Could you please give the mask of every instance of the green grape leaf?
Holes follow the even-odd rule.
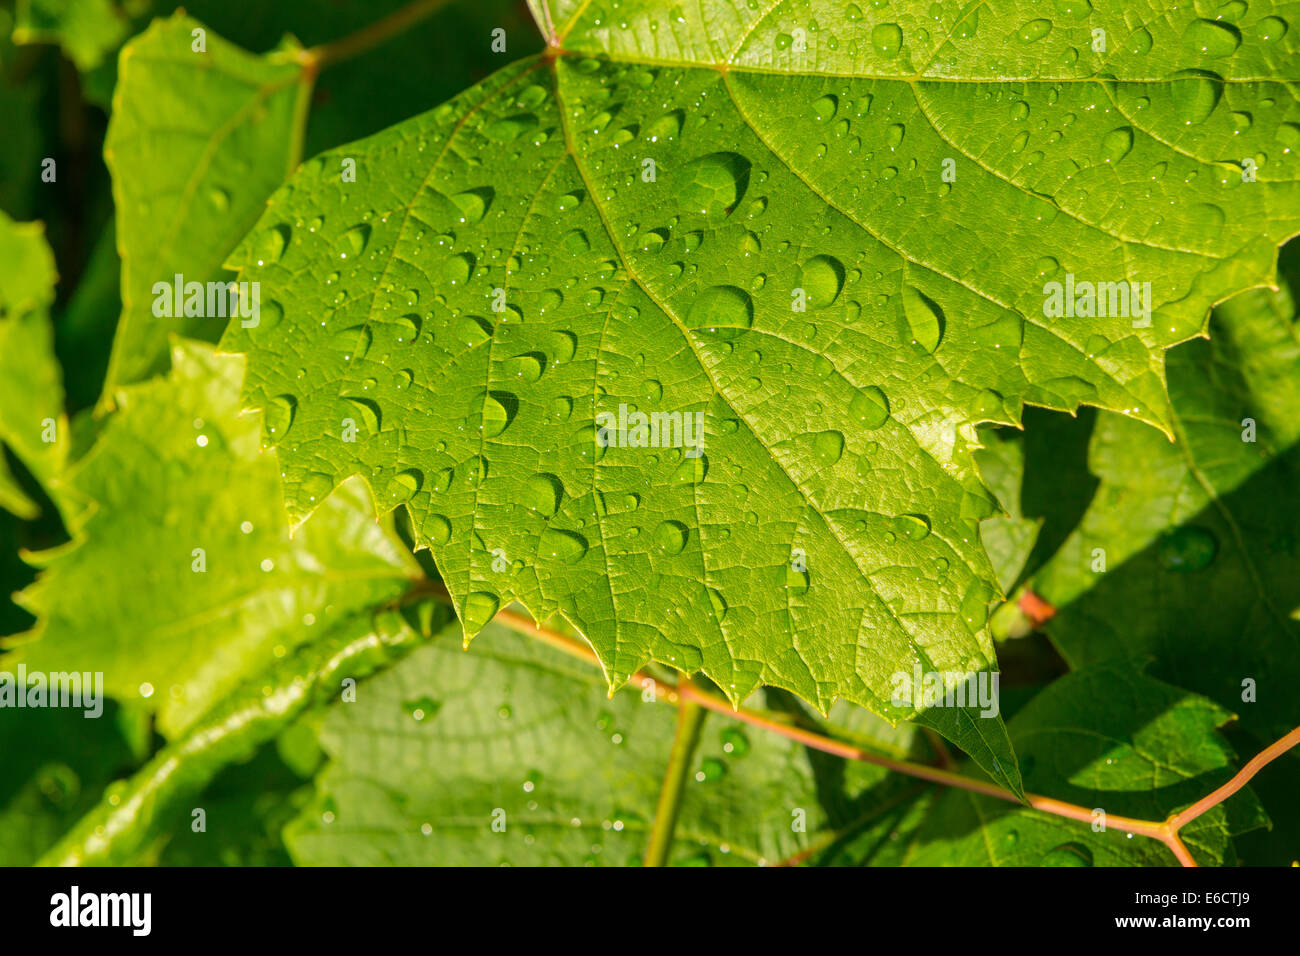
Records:
[[[504,861],[518,865],[640,865],[677,719],[675,706],[645,699],[641,688],[626,687],[609,699],[599,671],[591,665],[494,624],[465,652],[456,626],[387,671],[358,686],[355,702],[336,702],[325,716],[320,739],[331,761],[317,781],[318,795],[285,834],[290,852],[299,865],[482,865]],[[831,758],[720,715],[709,714],[701,731],[683,796],[671,861],[680,864],[749,864],[815,856],[843,830],[858,834],[894,809],[915,785],[879,767]],[[896,730],[861,709],[841,704],[831,711],[851,739],[894,757],[907,757],[918,735],[912,727]]]
[[[1200,332],[1212,302],[1273,277],[1276,245],[1300,228],[1299,160],[1288,148],[1293,91],[1270,78],[1295,62],[1296,31],[1276,31],[1254,6],[1241,27],[1200,22],[1189,7],[1136,34],[1113,14],[1078,11],[1029,45],[1015,39],[1027,10],[928,11],[910,1],[867,14],[851,6],[706,0],[678,8],[650,2],[533,6],[554,43],[429,113],[304,164],[226,264],[261,286],[261,322],[229,325],[222,347],[250,355],[247,402],[274,414],[289,511],[300,521],[345,477],[362,474],[383,509],[404,505],[448,584],[469,637],[514,599],[540,619],[562,614],[593,644],[612,687],[650,660],[706,674],[736,701],[762,683],[792,690],[823,709],[841,695],[895,721],[918,713],[891,700],[891,677],[914,667],[958,675],[995,665],[985,616],[999,589],[977,526],[996,510],[972,463],[978,422],[1016,423],[1025,402],[1066,410],[1088,402],[1168,427],[1162,348]],[[1073,283],[1151,283],[1125,306],[1115,288],[1103,316],[1050,317],[1049,282]],[[1013,758],[996,720],[986,766]],[[1104,54],[1090,52],[1094,27],[1110,37]]]
[[[48,311],[54,297],[54,286],[57,279],[53,258],[40,223],[17,224],[0,212],[0,260],[8,268],[0,273],[0,439],[43,486],[52,483],[62,468],[69,444],[60,369],[54,356],[53,333]],[[25,492],[0,455],[0,506],[21,518],[35,518],[39,507]]]
[[[1035,590],[1059,609],[1045,630],[1075,668],[1118,657],[1152,658],[1152,674],[1204,695],[1239,714],[1243,726],[1262,742],[1272,741],[1296,725],[1295,687],[1300,677],[1300,502],[1300,345],[1295,294],[1300,287],[1299,249],[1288,245],[1288,280],[1276,292],[1251,291],[1216,309],[1211,339],[1176,348],[1168,359],[1176,444],[1118,415],[1101,414],[1093,433],[1088,464],[1101,483],[1078,528],[1033,580]]]
[[[16,44],[55,43],[82,71],[94,69],[120,44],[127,34],[130,25],[127,17],[114,0],[18,0],[12,37]]]
[[[175,348],[171,375],[118,392],[119,411],[109,417],[93,449],[68,469],[58,491],[73,542],[31,558],[44,571],[19,600],[39,621],[31,633],[13,640],[18,657],[32,671],[102,672],[106,694],[139,701],[158,713],[160,731],[173,738],[273,655],[283,655],[340,616],[397,597],[419,572],[415,562],[387,525],[377,524],[362,492],[343,488],[314,518],[291,535],[280,501],[279,475],[271,455],[260,452],[260,416],[239,415],[237,401],[243,362],[237,357],[215,355],[210,346],[182,341]]]
[[[197,316],[180,301],[156,314],[158,283],[227,281],[232,278],[220,268],[225,257],[261,214],[267,197],[297,164],[311,78],[292,47],[257,57],[228,43],[196,21],[179,14],[155,23],[123,48],[104,155],[112,176],[122,274],[122,312],[110,359],[106,400],[116,386],[140,381],[166,368],[171,333],[215,342],[233,308],[227,298],[208,295]],[[203,51],[196,50],[195,30],[202,30]]]
[[[1008,724],[1029,790],[1112,815],[1159,822],[1196,801],[1231,776],[1233,752],[1216,730],[1233,716],[1206,699],[1145,676],[1128,665],[1094,667],[1061,677],[1027,704]],[[908,865],[1015,866],[1058,866],[1177,865],[1172,853],[1157,841],[1021,807],[954,788],[938,799],[914,837],[904,860]],[[1234,864],[1231,837],[1268,824],[1256,798],[1247,790],[1185,825],[1179,834],[1201,865]]]

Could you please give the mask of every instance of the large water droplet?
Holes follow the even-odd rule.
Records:
[[[577,533],[548,526],[541,536],[539,543],[539,556],[572,564],[580,560],[588,551],[587,539]]]
[[[685,525],[679,522],[670,520],[661,522],[654,531],[654,539],[656,547],[664,554],[673,555],[679,554],[684,550],[688,537],[689,532]]]
[[[426,537],[435,544],[442,544],[450,539],[452,528],[451,524],[447,518],[439,514],[431,513],[426,518],[423,524],[423,530]]]
[[[268,444],[275,444],[282,440],[290,429],[296,412],[297,401],[294,396],[285,394],[273,397],[268,403],[264,412],[263,422]]]
[[[1038,865],[1045,867],[1091,867],[1093,863],[1093,855],[1090,849],[1082,844],[1075,842],[1071,842],[1056,847],[1044,854]]]
[[[904,315],[914,341],[928,352],[934,352],[942,338],[944,327],[944,318],[941,309],[932,300],[915,288],[909,286],[903,289],[902,300]]]
[[[838,296],[843,286],[845,271],[843,265],[835,258],[825,255],[819,255],[805,262],[801,268],[799,284],[805,291],[808,305],[814,309],[821,309],[830,306]]]
[[[390,505],[407,501],[420,490],[423,483],[423,473],[417,469],[407,469],[396,474],[390,481],[386,489],[385,496]]]
[[[481,591],[471,593],[466,597],[463,610],[464,628],[468,634],[476,633],[492,620],[499,608],[499,598],[495,593]]]
[[[563,485],[557,476],[547,473],[540,473],[532,476],[525,482],[520,502],[526,507],[546,517],[550,517],[556,514],[563,496]]]
[[[1221,98],[1224,85],[1222,80],[1215,76],[1197,73],[1189,73],[1178,76],[1171,82],[1170,91],[1176,114],[1186,125],[1202,122],[1211,115]]]
[[[901,48],[903,37],[902,29],[896,24],[890,23],[884,23],[874,26],[871,35],[871,43],[876,52],[885,57],[892,57],[897,55]]]
[[[684,119],[684,112],[679,109],[665,114],[647,125],[644,135],[651,142],[657,142],[676,138],[680,133]]]
[[[842,456],[844,447],[844,437],[839,431],[825,431],[816,434],[813,440],[813,449],[817,464],[820,469],[832,466],[838,462]]]
[[[812,105],[812,112],[815,119],[819,122],[827,122],[834,117],[838,108],[838,98],[832,94],[826,94],[815,100]]]
[[[1109,132],[1103,136],[1100,147],[1100,154],[1104,162],[1115,163],[1124,158],[1132,148],[1134,140],[1134,133],[1131,126],[1123,126]]]
[[[289,226],[281,224],[267,229],[258,239],[255,251],[259,264],[273,263],[279,260],[288,244],[291,233]]]
[[[692,303],[687,312],[687,324],[693,328],[751,328],[753,321],[753,309],[751,297],[747,292],[734,286],[724,285],[712,287],[699,294]]]
[[[703,156],[687,164],[678,178],[677,194],[680,202],[688,211],[718,217],[729,213],[743,197],[748,185],[751,163],[736,153],[718,152]]]
[[[889,419],[889,406],[887,396],[878,386],[867,386],[859,391],[850,402],[849,411],[852,420],[868,430],[878,429]]]
[[[469,279],[472,274],[475,263],[474,256],[468,253],[451,256],[442,262],[441,275],[442,280],[451,285],[464,285]]]
[[[455,335],[457,341],[468,347],[472,347],[486,342],[491,337],[491,325],[483,318],[476,316],[463,316],[457,322],[455,328]]]
[[[460,212],[460,222],[469,225],[474,224],[482,220],[491,204],[495,194],[491,187],[482,187],[459,193],[452,197],[452,201]]]
[[[1235,52],[1241,42],[1241,36],[1236,27],[1226,22],[1196,19],[1185,30],[1182,37],[1184,45],[1206,57],[1221,57],[1228,56]]]
[[[1018,39],[1023,43],[1032,43],[1042,39],[1051,32],[1052,24],[1051,20],[1039,18],[1024,23],[1017,32]]]
[[[370,226],[366,224],[359,224],[344,232],[336,244],[336,249],[340,258],[356,258],[365,248],[368,243],[371,232]]]
[[[483,131],[484,135],[499,142],[510,142],[537,126],[537,117],[530,113],[523,113],[498,119],[488,124]]]

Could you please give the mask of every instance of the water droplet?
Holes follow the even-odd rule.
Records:
[[[464,285],[469,279],[472,274],[475,264],[474,256],[467,253],[452,256],[443,261],[440,272],[442,280],[451,285]]]
[[[1227,22],[1196,19],[1185,30],[1182,37],[1184,45],[1206,57],[1223,57],[1233,54],[1241,43],[1241,37],[1239,30]]]
[[[369,352],[372,336],[368,327],[362,326],[353,326],[338,332],[331,336],[329,344],[331,348],[343,354],[347,359],[362,358]]]
[[[332,476],[319,473],[309,473],[302,478],[298,486],[298,499],[309,504],[317,504],[331,493],[334,484]]]
[[[431,513],[426,518],[423,524],[424,535],[435,544],[442,544],[449,540],[452,530],[451,524],[447,518],[437,513]]]
[[[1028,44],[1043,39],[1051,32],[1052,24],[1051,20],[1039,18],[1024,23],[1019,29],[1017,36],[1020,42]]]
[[[344,232],[335,245],[340,258],[354,258],[363,251],[368,243],[371,232],[370,226],[366,224],[359,224]]]
[[[716,589],[708,588],[708,594],[716,619],[720,622],[726,619],[728,608],[726,601]]]
[[[514,408],[518,406],[511,396],[505,393],[484,393],[482,400],[481,427],[483,436],[487,438],[493,438],[501,434],[513,419]]]
[[[815,119],[819,122],[829,122],[835,115],[838,108],[838,98],[832,94],[825,94],[812,103],[812,112]]]
[[[503,364],[503,372],[507,377],[530,383],[537,382],[542,376],[544,369],[544,357],[536,353],[525,353],[506,360]]]
[[[896,24],[890,23],[883,23],[875,26],[872,31],[871,38],[872,47],[883,57],[892,57],[897,55],[901,48],[903,37],[902,29]]]
[[[716,782],[726,775],[726,765],[719,758],[709,757],[701,760],[700,769],[696,779],[701,782]]]
[[[1190,572],[1203,569],[1210,565],[1217,555],[1218,543],[1214,534],[1205,528],[1193,525],[1185,525],[1171,531],[1162,537],[1158,549],[1158,558],[1161,566],[1170,571],[1181,572]]]
[[[1104,162],[1111,163],[1119,162],[1127,155],[1133,146],[1134,138],[1133,128],[1129,126],[1123,126],[1109,132],[1103,136],[1100,147],[1100,154]]]
[[[688,163],[681,171],[676,191],[679,202],[688,210],[715,218],[729,213],[743,197],[749,183],[750,162],[737,154],[729,152],[717,152],[706,155]]]
[[[296,412],[297,401],[294,396],[285,394],[273,397],[268,403],[264,413],[264,426],[269,443],[276,443],[283,439],[290,429]]]
[[[468,347],[474,347],[487,341],[491,335],[491,325],[483,318],[476,316],[463,316],[457,322],[455,328],[455,336],[457,341]]]
[[[1093,863],[1093,855],[1089,848],[1077,842],[1072,842],[1058,846],[1044,854],[1038,865],[1045,867],[1091,867]]]
[[[822,309],[828,307],[836,300],[843,286],[845,271],[843,265],[835,258],[825,255],[819,255],[805,262],[801,268],[799,283],[806,293],[807,303],[812,309]]]
[[[1186,125],[1202,122],[1211,115],[1221,98],[1224,86],[1222,79],[1202,74],[1192,73],[1177,77],[1172,81],[1170,91],[1176,114]]]
[[[1280,18],[1273,16],[1262,18],[1255,26],[1255,33],[1262,40],[1266,42],[1274,42],[1279,39],[1287,32],[1288,24]]]
[[[943,314],[938,305],[918,290],[909,286],[903,289],[902,300],[904,315],[914,341],[928,352],[933,353],[941,341],[944,328]]]
[[[396,474],[388,484],[385,494],[388,504],[396,504],[409,500],[421,487],[423,483],[423,473],[416,469],[407,469]]]
[[[679,109],[665,114],[647,125],[644,136],[651,142],[657,142],[676,138],[680,133],[684,120],[684,112]]]
[[[563,496],[563,485],[557,476],[547,473],[538,473],[526,480],[520,499],[524,506],[548,518],[556,514]]]
[[[976,634],[984,627],[987,617],[988,606],[993,596],[990,588],[982,582],[977,581],[967,590],[960,607],[959,614],[965,626],[972,634]]]
[[[422,722],[430,719],[437,715],[442,706],[440,702],[425,694],[419,698],[403,702],[403,708],[416,722]]]
[[[681,553],[684,549],[687,542],[689,532],[685,525],[679,522],[670,520],[661,522],[654,531],[654,538],[655,544],[659,551],[665,554],[674,555]]]
[[[844,448],[844,436],[838,431],[828,430],[815,435],[813,442],[813,448],[818,466],[823,468],[833,466],[841,459]]]
[[[291,233],[287,225],[281,224],[269,228],[259,236],[255,250],[259,264],[272,263],[280,259],[289,241]]]
[[[922,515],[906,514],[899,517],[896,522],[899,533],[910,540],[922,540],[930,534],[931,526],[928,518]]]
[[[697,484],[703,481],[708,471],[708,458],[702,454],[695,457],[685,457],[675,470],[669,480],[673,483],[680,483]]]
[[[466,597],[462,614],[465,631],[471,635],[476,633],[492,620],[499,608],[499,597],[494,593],[483,591],[477,591],[471,593]]]
[[[540,538],[538,549],[539,556],[572,564],[580,560],[588,551],[588,541],[578,533],[547,526]]]
[[[849,412],[852,420],[862,425],[864,429],[873,430],[883,426],[889,417],[889,404],[886,394],[878,386],[867,386],[859,391],[849,403]]]
[[[739,729],[732,727],[725,727],[720,731],[719,736],[724,752],[733,757],[743,757],[749,753],[751,746],[748,737]]]
[[[994,390],[986,389],[977,393],[970,403],[969,408],[972,417],[977,420],[994,420],[1004,412],[1002,396]]]
[[[590,251],[590,241],[585,231],[578,227],[565,233],[560,240],[560,245],[572,255],[584,255]]]
[[[452,201],[461,214],[459,221],[470,226],[482,220],[491,204],[495,194],[491,187],[481,187],[456,194],[452,197]]]
[[[510,142],[537,126],[537,117],[530,113],[522,113],[511,116],[497,119],[487,125],[483,130],[483,134],[490,139],[500,142]]]
[[[805,570],[798,570],[791,564],[787,564],[784,573],[786,590],[789,595],[798,596],[806,593],[810,586],[810,574]]]
[[[567,396],[557,396],[550,401],[549,412],[550,418],[557,421],[566,421],[570,418],[573,407],[573,401],[571,397]]]
[[[751,328],[753,321],[753,305],[749,294],[735,286],[723,285],[707,289],[696,297],[689,308],[687,315],[687,324],[693,328]]]

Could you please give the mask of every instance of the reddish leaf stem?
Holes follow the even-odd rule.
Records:
[[[782,721],[748,708],[734,708],[729,702],[692,686],[688,680],[675,685],[638,671],[628,681],[646,690],[653,689],[655,699],[674,704],[686,701],[817,750],[846,759],[874,764],[916,778],[1019,804],[1017,796],[993,783],[968,777],[946,769],[887,757]],[[1300,726],[1253,757],[1232,779],[1192,805],[1160,822],[1106,814],[1106,827],[1162,841],[1183,867],[1198,866],[1179,835],[1181,828],[1238,791],[1267,764],[1300,743]],[[593,650],[582,641],[539,626],[522,615],[508,610],[498,613],[497,619],[516,631],[529,635],[573,656],[600,664]],[[1026,802],[1036,810],[1085,823],[1094,821],[1094,810],[1038,794],[1025,793]]]

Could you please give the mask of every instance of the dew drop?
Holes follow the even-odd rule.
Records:
[[[806,293],[808,305],[814,309],[822,309],[831,305],[837,298],[843,286],[845,271],[843,265],[836,259],[827,255],[820,255],[806,261],[801,268],[799,283]]]
[[[902,296],[904,315],[914,341],[922,347],[926,352],[933,353],[941,341],[944,328],[943,314],[938,305],[918,290],[908,285],[903,291]]]
[[[469,634],[475,634],[493,619],[499,608],[499,597],[494,593],[483,591],[477,591],[471,593],[466,597],[462,613],[465,631]]]
[[[688,529],[680,522],[668,520],[660,523],[656,528],[653,536],[656,547],[662,553],[670,555],[680,554],[684,550],[688,537]]]
[[[696,297],[687,311],[687,324],[693,328],[751,328],[753,321],[753,310],[752,299],[748,293],[734,286],[720,285],[706,290]]]
[[[563,496],[563,485],[557,476],[547,473],[539,473],[532,476],[525,481],[520,500],[524,506],[548,518],[557,513]]]
[[[1218,543],[1214,534],[1207,529],[1196,525],[1187,525],[1175,529],[1163,536],[1158,546],[1158,559],[1162,567],[1172,572],[1191,572],[1201,570],[1209,566],[1217,555]]]
[[[856,393],[849,405],[849,412],[852,420],[868,430],[873,430],[882,427],[889,418],[889,404],[886,394],[878,386],[867,386]]]

